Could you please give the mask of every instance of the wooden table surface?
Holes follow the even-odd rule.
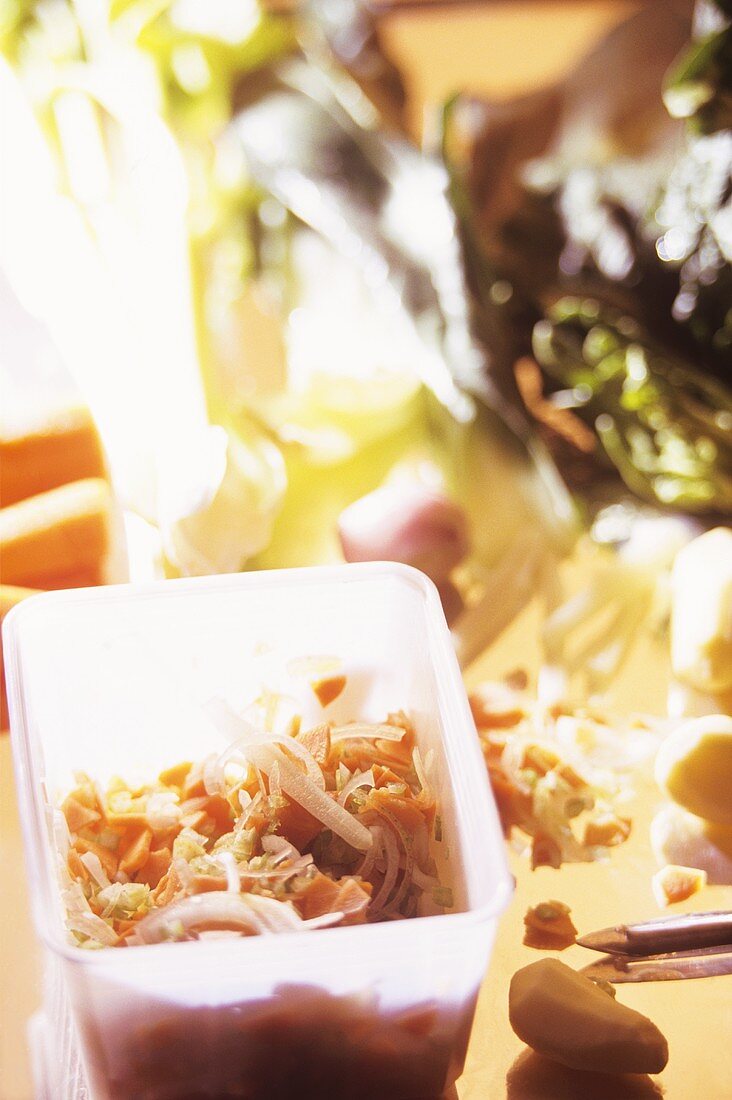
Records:
[[[554,1067],[528,1052],[510,1030],[507,1018],[507,991],[511,973],[540,955],[522,945],[522,915],[528,906],[555,896],[570,905],[578,928],[585,931],[625,920],[641,919],[657,912],[649,884],[654,866],[648,840],[648,821],[661,796],[649,780],[641,780],[632,813],[635,822],[631,840],[604,863],[531,871],[522,856],[512,856],[517,892],[501,924],[491,965],[481,996],[464,1073],[456,1090],[460,1100],[634,1100],[663,1096],[670,1100],[730,1100],[732,1090],[732,977],[620,987],[618,999],[648,1014],[668,1036],[671,1055],[668,1067],[659,1078],[598,1078]],[[602,32],[638,4],[603,0],[585,4],[564,0],[549,3],[516,0],[449,10],[407,11],[388,17],[387,41],[404,66],[416,104],[413,122],[417,128],[422,104],[436,100],[467,83],[476,90],[503,97],[553,80]],[[40,1002],[39,954],[30,921],[8,739],[1,737],[0,750],[0,1100],[32,1100],[32,1089],[26,1035],[27,1020]],[[635,655],[616,692],[619,705],[663,713],[665,690],[665,655],[648,645]],[[538,618],[531,608],[471,671],[469,682],[496,676],[517,666],[536,667]],[[696,897],[698,908],[732,908],[732,888],[716,887]],[[576,946],[560,956],[571,965],[582,966],[588,953]]]

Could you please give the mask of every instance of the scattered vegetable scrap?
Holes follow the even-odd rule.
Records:
[[[527,946],[543,950],[563,950],[576,942],[577,931],[570,917],[570,907],[559,901],[551,900],[529,908],[524,917],[525,932],[523,942]]]
[[[321,705],[325,707],[335,700],[343,691],[346,685],[347,679],[343,674],[317,680],[312,683],[313,690]]]
[[[620,1003],[600,985],[555,959],[542,959],[516,972],[512,978],[509,994],[509,1015],[512,1028],[522,1041],[543,1056],[579,1070],[612,1073],[659,1073],[668,1061],[668,1045],[662,1033],[648,1018]]]
[[[439,841],[435,802],[426,778],[431,760],[421,760],[412,725],[404,713],[390,714],[385,723],[354,722],[339,726],[328,723],[303,731],[290,719],[288,732],[276,733],[265,726],[271,700],[261,705],[262,721],[255,725],[238,717],[221,701],[206,709],[222,730],[237,731],[227,751],[196,764],[180,763],[161,773],[155,782],[136,787],[114,778],[105,792],[83,772],[61,806],[69,839],[62,873],[68,927],[77,945],[93,948],[197,939],[210,933],[251,935],[411,917],[452,905],[451,889],[439,883],[431,846]]]
[[[598,710],[558,704],[545,708],[520,688],[506,683],[486,683],[472,693],[470,702],[504,829],[509,837],[515,831],[528,837],[532,868],[546,865],[558,868],[564,862],[592,861],[607,855],[609,849],[622,843],[630,836],[632,821],[618,812],[616,805],[628,791],[624,778],[624,762],[629,768],[640,753],[649,751],[647,740],[657,743],[651,719],[635,718],[623,726]]]
[[[663,907],[686,900],[705,887],[707,883],[707,872],[701,869],[670,864],[659,870],[652,878],[653,893],[659,906]]]

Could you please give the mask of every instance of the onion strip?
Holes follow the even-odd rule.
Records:
[[[283,792],[299,804],[332,831],[357,850],[367,851],[373,842],[369,830],[325,792],[313,784],[301,771],[279,754],[272,747],[260,745],[249,745],[247,749],[247,754],[255,765],[268,774],[274,763],[279,765],[281,787]]]
[[[358,722],[354,722],[332,728],[330,735],[332,744],[341,741],[353,739],[368,739],[394,741],[401,741],[407,732],[405,728],[385,723],[377,724]]]
[[[340,805],[345,807],[350,796],[356,789],[362,786],[373,788],[376,782],[372,767],[367,771],[363,771],[352,776],[343,788],[339,795],[337,800]]]

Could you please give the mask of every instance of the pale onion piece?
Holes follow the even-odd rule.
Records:
[[[65,816],[61,810],[49,808],[50,824],[56,849],[64,860],[67,858],[70,846],[71,839],[67,821]]]
[[[430,787],[427,779],[425,765],[422,760],[421,753],[416,745],[413,750],[412,757],[414,769],[421,787],[422,791],[429,793]]]
[[[426,874],[420,870],[419,866],[415,865],[412,871],[412,880],[422,891],[430,891],[435,887],[440,885],[439,880],[436,876]]]
[[[325,791],[325,780],[320,766],[304,745],[291,736],[258,730],[248,722],[236,715],[222,699],[212,699],[204,705],[204,710],[209,718],[221,732],[232,738],[232,742],[217,760],[222,767],[238,755],[249,761],[247,750],[250,745],[279,745],[302,762],[312,783]]]
[[[376,825],[368,827],[372,837],[372,844],[357,872],[358,876],[363,879],[369,879],[371,873],[375,864],[382,854],[383,846],[383,834],[384,830],[382,826]]]
[[[339,795],[337,800],[340,805],[345,807],[350,796],[355,790],[363,786],[373,788],[375,785],[375,779],[372,766],[368,771],[359,772],[353,775],[343,788]]]
[[[299,927],[300,930],[315,930],[323,928],[331,927],[339,923],[344,917],[352,912],[358,910],[352,909],[346,912],[342,911],[327,913],[302,921]]]
[[[255,895],[216,891],[191,896],[152,912],[137,923],[134,937],[128,942],[143,943],[156,943],[165,939],[167,930],[173,925],[182,927],[184,932],[192,934],[215,930],[227,930],[239,932],[244,935],[253,935],[296,930],[303,922],[288,904]]]
[[[270,746],[250,745],[247,750],[254,764],[268,773],[275,761],[279,764],[280,778],[282,790],[327,827],[356,849],[364,851],[368,850],[372,842],[371,834],[367,828],[326,793],[313,783],[294,765],[277,754],[275,749]]]
[[[303,857],[288,867],[281,869],[274,868],[258,870],[240,868],[240,877],[248,883],[262,882],[266,885],[277,882],[285,882],[289,879],[297,876],[312,863],[312,855]]]
[[[407,731],[404,727],[391,725],[386,723],[377,724],[373,723],[354,722],[331,728],[331,743],[352,739],[373,739],[393,741],[401,741]]]
[[[195,877],[194,873],[191,869],[189,864],[184,858],[177,858],[172,861],[172,866],[183,889],[187,892],[192,892],[192,885]]]
[[[295,860],[301,859],[301,853],[284,837],[274,834],[266,834],[261,837],[261,844],[263,851],[276,857],[275,863],[284,858]]]
[[[90,911],[68,917],[66,924],[70,931],[79,933],[96,940],[106,946],[115,946],[119,938],[110,926],[100,917]]]
[[[146,816],[151,829],[156,830],[165,830],[175,827],[179,822],[181,815],[181,810],[178,801],[178,795],[173,792],[153,792],[148,798],[146,806]]]
[[[398,847],[395,835],[390,827],[385,827],[382,831],[382,837],[386,862],[385,876],[381,886],[370,907],[370,911],[374,916],[382,910],[394,888],[398,875],[400,859]]]
[[[239,870],[237,863],[232,853],[228,851],[217,852],[216,858],[223,866],[226,874],[227,886],[227,891],[234,894],[239,894],[241,891],[241,884]]]
[[[411,884],[415,863],[414,848],[411,838],[396,817],[383,808],[379,811],[392,826],[400,839],[405,853],[405,865],[400,885],[394,896],[387,904],[385,908],[390,911],[397,911],[405,896]]]
[[[97,885],[103,888],[109,887],[111,883],[97,855],[92,852],[86,852],[80,855],[80,861],[84,864]]]
[[[279,764],[275,761],[270,769],[269,778],[270,794],[275,796],[281,793],[280,773]]]
[[[224,772],[224,766],[220,761],[220,757],[215,755],[210,755],[204,762],[202,771],[202,775],[205,791],[210,795],[218,794],[223,796],[226,792],[226,786]]]

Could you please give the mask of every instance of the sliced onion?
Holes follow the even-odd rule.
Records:
[[[178,801],[178,796],[172,792],[158,791],[151,794],[148,798],[146,806],[146,816],[150,827],[153,831],[170,829],[177,825],[181,816],[181,810]]]
[[[149,914],[137,924],[134,936],[127,942],[141,944],[162,942],[170,925],[180,925],[186,933],[193,935],[209,931],[231,931],[246,935],[270,934],[312,928],[314,923],[303,921],[289,903],[253,894],[236,894],[228,892],[215,892],[196,895],[181,900]],[[328,914],[332,924],[334,914]]]
[[[85,866],[96,883],[102,888],[110,887],[111,883],[97,855],[92,852],[86,852],[80,855],[80,860]]]
[[[386,863],[385,875],[381,887],[370,906],[370,912],[375,915],[384,907],[396,883],[399,870],[399,864],[400,860],[398,847],[395,835],[391,828],[385,828],[381,830]]]
[[[353,722],[341,726],[337,726],[331,729],[331,743],[352,739],[367,739],[395,741],[401,741],[407,732],[406,728],[385,723],[377,724],[358,722]]]
[[[227,891],[234,894],[239,894],[241,891],[241,884],[238,865],[232,853],[228,851],[217,852],[216,858],[224,867],[226,873],[227,885]]]
[[[357,872],[358,876],[363,879],[369,879],[374,865],[381,855],[383,848],[383,827],[376,825],[368,827],[372,837],[372,844]]]
[[[372,766],[368,771],[364,771],[357,773],[349,780],[340,793],[337,800],[339,804],[345,807],[350,796],[357,788],[364,786],[372,788],[375,786],[375,779]]]
[[[315,785],[296,767],[277,753],[271,746],[248,746],[252,762],[268,773],[275,761],[279,764],[281,786],[283,791],[329,829],[358,850],[367,851],[371,846],[372,838],[368,829],[325,792]]]
[[[106,946],[114,946],[118,943],[119,937],[114,931],[103,919],[92,912],[87,912],[68,917],[67,926],[71,931],[79,933],[94,939]]]
[[[222,795],[226,795],[226,786],[224,772],[224,765],[220,761],[220,757],[215,755],[210,755],[204,762],[202,770],[202,776],[205,789],[208,795],[213,795],[217,794]]]
[[[270,794],[273,795],[279,795],[281,791],[280,773],[279,764],[276,760],[270,770],[269,776]]]
[[[260,838],[263,851],[277,858],[272,861],[275,865],[283,859],[299,860],[302,854],[284,837],[274,834],[266,834]]]
[[[423,791],[429,794],[431,789],[426,774],[426,768],[431,762],[431,758],[432,751],[431,749],[424,764],[419,749],[416,745],[412,753],[414,770]]]
[[[225,764],[240,755],[246,762],[250,761],[249,747],[259,745],[279,745],[302,762],[309,778],[314,785],[325,791],[325,778],[319,765],[307,748],[294,738],[285,734],[271,733],[257,730],[253,725],[236,715],[222,699],[212,699],[203,707],[209,718],[222,733],[232,737],[232,744],[217,758],[222,770]]]
[[[119,938],[112,928],[100,917],[92,912],[80,884],[74,880],[62,890],[62,897],[67,916],[66,923],[69,930],[88,936],[107,946],[115,946]]]
[[[420,869],[418,865],[415,865],[412,872],[412,880],[418,887],[424,891],[430,891],[436,886],[440,885],[439,880],[436,876],[426,874]]]

